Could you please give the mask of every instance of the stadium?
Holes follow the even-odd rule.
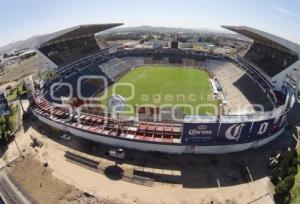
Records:
[[[32,92],[31,103],[31,111],[38,120],[54,128],[73,135],[111,146],[150,152],[161,152],[171,154],[191,153],[196,154],[216,154],[236,152],[259,147],[280,136],[287,124],[287,114],[295,102],[299,84],[300,49],[297,44],[265,32],[243,26],[223,26],[223,27],[252,39],[251,45],[244,48],[235,56],[171,48],[135,49],[113,49],[104,41],[99,42],[95,37],[96,33],[121,25],[120,24],[78,25],[77,26],[54,33],[51,38],[40,44],[36,51],[47,66],[42,67],[40,84],[36,85],[30,84]],[[107,105],[111,99],[118,97],[121,101],[122,111],[117,111]]]

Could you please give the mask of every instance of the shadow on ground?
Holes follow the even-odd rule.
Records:
[[[124,174],[124,170],[120,167],[117,165],[113,165],[115,166],[109,166],[104,170],[104,174],[109,178],[112,180],[120,180],[122,179]]]

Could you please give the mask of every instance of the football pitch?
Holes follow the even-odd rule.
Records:
[[[133,114],[135,105],[140,106],[157,106],[172,107],[175,105],[185,114],[192,114],[213,115],[217,115],[218,106],[219,102],[213,96],[212,89],[209,80],[210,76],[206,71],[198,69],[174,67],[168,66],[144,66],[133,69],[112,85],[107,88],[107,97],[104,97],[103,104],[107,105],[108,98],[112,95],[117,94],[122,96],[126,99],[126,103],[132,107],[132,109],[126,107],[127,114]]]

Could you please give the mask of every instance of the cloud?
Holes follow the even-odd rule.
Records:
[[[278,6],[273,6],[273,9],[285,15],[292,16],[290,17],[295,17],[294,13],[288,10]]]

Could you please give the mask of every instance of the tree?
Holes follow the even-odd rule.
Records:
[[[297,173],[297,168],[293,167],[290,167],[288,170],[288,175],[291,176],[295,176]]]
[[[275,186],[275,192],[278,194],[284,194],[288,193],[291,188],[292,188],[294,184],[295,178],[294,176],[288,176],[286,177]]]
[[[276,167],[272,169],[270,173],[270,178],[272,183],[275,185],[284,177],[284,173],[280,168]]]
[[[8,58],[10,56],[6,53],[4,53],[3,56],[3,58]]]
[[[13,128],[12,126],[12,122],[9,117],[8,115],[6,116],[5,117],[5,129],[7,133],[8,131],[11,132]]]

